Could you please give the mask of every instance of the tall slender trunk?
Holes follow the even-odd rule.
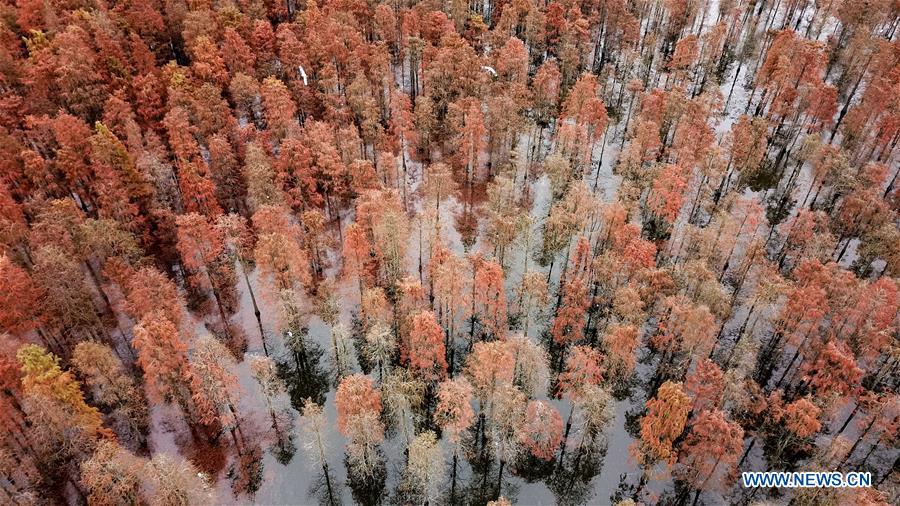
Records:
[[[564,457],[566,452],[567,442],[572,424],[573,416],[575,408],[575,403],[573,402],[568,415],[562,441],[560,445],[561,450],[560,453],[558,465],[561,468],[563,464]]]
[[[502,487],[502,480],[505,463],[504,459],[501,458],[499,464],[499,470],[497,484],[497,497],[501,497]]]
[[[94,284],[96,289],[103,301],[106,309],[109,314],[115,316],[115,314],[109,298],[103,288],[99,276],[89,260],[85,260],[84,263]]]
[[[859,445],[866,437],[874,425],[876,420],[878,419],[878,415],[873,415],[871,419],[864,430],[859,436],[854,443],[851,448],[838,467],[839,469],[843,467],[849,460]]]
[[[455,504],[456,479],[457,477],[458,453],[458,449],[454,448],[452,463],[451,482],[451,486],[450,503],[451,505]]]
[[[322,464],[329,500],[329,505],[333,506],[336,504],[334,499],[333,490],[330,478],[330,475],[327,463]]]
[[[855,82],[839,114],[829,138],[829,143],[833,142],[834,139],[845,116],[849,110],[853,98],[865,74],[872,57],[870,55],[859,76]]]
[[[757,440],[755,436],[751,439],[750,443],[747,448],[744,452],[737,466],[738,469],[740,469],[750,452],[755,445]]]
[[[791,370],[797,358],[799,357],[801,349],[806,340],[805,337],[797,348],[791,360],[781,376],[775,385],[776,390],[781,384]]]
[[[226,336],[230,339],[232,338],[232,335],[226,314],[217,291],[214,287],[212,293],[217,306]]]

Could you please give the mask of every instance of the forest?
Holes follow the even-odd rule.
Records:
[[[0,505],[172,506],[217,504],[364,505],[887,505],[900,503],[900,132],[900,1],[882,0],[3,0],[0,4]],[[741,486],[742,471],[870,472],[872,486],[857,488],[758,488]]]

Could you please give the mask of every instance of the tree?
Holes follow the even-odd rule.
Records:
[[[284,83],[275,77],[267,77],[263,82],[260,90],[260,94],[265,113],[267,130],[277,139],[282,139],[297,125],[296,121],[297,107]]]
[[[694,371],[688,374],[685,383],[685,391],[693,399],[692,412],[699,413],[715,409],[719,406],[724,387],[723,372],[714,362],[707,358],[698,362]]]
[[[385,374],[389,369],[397,351],[397,343],[391,329],[387,326],[381,323],[377,323],[368,330],[365,336],[365,342],[363,345],[363,354],[370,363],[376,365],[378,369],[380,379],[383,379]]]
[[[476,101],[470,101],[468,107],[462,105],[458,106],[465,109],[461,112],[463,119],[459,130],[458,151],[460,159],[460,164],[465,170],[467,184],[471,185],[477,177],[477,173],[480,166],[479,157],[485,146],[484,138],[487,132],[484,123],[484,116],[481,109]]]
[[[194,419],[190,388],[193,374],[187,357],[188,347],[181,337],[175,325],[160,311],[153,311],[144,316],[133,329],[134,338],[133,343],[138,352],[138,363],[143,371],[150,399],[157,402],[171,399],[177,402],[190,425]]]
[[[439,228],[439,222],[441,215],[441,203],[456,192],[457,186],[453,178],[453,174],[450,168],[446,164],[438,162],[431,165],[424,171],[421,190],[427,202],[434,204],[435,214],[435,228]]]
[[[215,197],[216,186],[210,177],[207,165],[197,157],[189,162],[181,164],[179,172],[179,187],[186,210],[193,213],[199,213],[211,218],[215,218],[223,212]]]
[[[557,378],[557,395],[566,397],[572,404],[566,422],[565,430],[562,438],[564,451],[573,422],[573,418],[576,408],[587,400],[587,395],[595,391],[591,388],[599,386],[602,380],[602,371],[601,367],[602,355],[596,350],[587,346],[573,346],[566,359],[565,367]]]
[[[560,87],[560,73],[557,65],[555,61],[549,59],[539,66],[531,83],[533,98],[533,110],[535,111],[536,121],[540,127],[537,137],[542,138],[543,130],[556,116],[556,109],[558,104]]]
[[[632,325],[615,325],[606,332],[602,339],[607,355],[605,366],[609,376],[620,381],[628,378],[633,371],[636,361],[635,352],[639,343],[639,336],[638,329]]]
[[[180,215],[176,220],[178,228],[178,249],[185,267],[192,272],[190,279],[192,284],[199,289],[212,294],[227,336],[232,337],[225,306],[234,306],[233,295],[226,295],[235,289],[232,283],[228,283],[233,276],[233,266],[222,261],[223,239],[219,229],[214,227],[206,217],[195,213]]]
[[[408,218],[402,208],[399,198],[395,192],[368,192],[362,204],[357,204],[358,212],[357,222],[368,222],[373,240],[372,241],[380,269],[379,277],[383,286],[391,286],[404,276],[403,264],[408,243],[409,225]],[[365,216],[366,220],[360,219]]]
[[[85,487],[91,504],[110,506],[125,504],[137,504],[145,500],[141,488],[142,472],[146,463],[139,458],[131,454],[112,441],[102,441],[98,445],[90,459],[81,463],[81,482]]]
[[[651,214],[669,226],[673,225],[677,218],[683,203],[684,193],[687,187],[687,180],[682,167],[672,164],[667,164],[660,171],[655,179],[650,193],[647,199],[647,206]]]
[[[528,397],[538,396],[547,391],[549,379],[549,357],[543,346],[522,335],[513,335],[506,342],[514,361],[513,370],[513,383],[519,387]]]
[[[32,278],[43,295],[41,300],[42,312],[47,318],[50,326],[63,330],[67,341],[77,337],[86,338],[106,338],[101,320],[87,284],[81,265],[65,252],[54,246],[45,246],[36,252]],[[65,343],[68,349],[72,343]]]
[[[562,303],[559,307],[550,330],[555,343],[564,349],[568,344],[580,341],[583,337],[586,316],[589,305],[589,299],[587,295],[587,287],[584,280],[581,276],[576,275],[566,278],[562,291]]]
[[[818,355],[817,359],[807,367],[803,379],[821,396],[825,397],[833,395],[840,396],[846,396],[858,388],[862,373],[852,352],[846,344],[840,341],[829,341]]]
[[[684,430],[691,407],[690,399],[684,392],[680,383],[668,381],[660,386],[655,397],[646,402],[647,413],[640,421],[640,439],[634,447],[634,453],[638,461],[647,468],[659,461],[665,461],[669,467],[676,462],[678,454],[674,446],[675,440],[679,438]]]
[[[102,427],[102,421],[99,411],[86,403],[80,384],[70,373],[61,369],[59,357],[36,345],[31,344],[20,347],[16,354],[23,374],[22,381],[24,392],[29,395],[40,395],[60,404],[73,416],[71,423],[82,426],[87,433],[95,433],[99,435],[108,434]]]
[[[224,258],[222,263],[229,265],[236,261],[240,266],[245,282],[245,286],[250,296],[264,352],[268,357],[268,349],[265,332],[263,327],[260,309],[252,286],[250,282],[249,274],[253,257],[253,248],[255,239],[244,217],[236,214],[220,215],[215,224],[217,233],[222,237]]]
[[[323,297],[324,301],[319,305],[328,307],[329,317],[321,316],[324,321],[332,324],[331,333],[331,349],[332,353],[331,360],[336,378],[339,379],[352,371],[356,361],[356,357],[350,342],[350,333],[346,326],[342,323],[333,323],[337,318],[340,309],[332,295]],[[324,288],[332,286],[329,281],[319,285],[320,294]]]
[[[489,333],[497,339],[505,339],[507,330],[507,306],[502,267],[498,263],[490,261],[472,262],[475,270],[473,285],[473,318],[477,315],[479,320]]]
[[[736,472],[736,464],[742,452],[744,431],[737,422],[728,421],[723,411],[716,409],[709,411],[702,411],[695,421],[680,448],[679,462],[674,473],[696,490],[694,503],[702,492],[709,489],[724,490],[732,485]]]
[[[247,204],[252,213],[257,213],[265,206],[279,207],[283,202],[284,198],[276,183],[276,177],[268,155],[261,147],[251,142],[247,147],[243,170],[243,173],[247,188]],[[256,220],[253,225],[256,226]]]
[[[406,444],[411,444],[416,432],[416,423],[421,417],[420,412],[426,400],[426,383],[415,377],[407,370],[399,368],[391,372],[381,383],[382,402],[386,418],[401,434]]]
[[[80,384],[70,373],[61,369],[59,358],[36,345],[30,344],[20,347],[16,355],[22,371],[22,387],[24,394],[22,409],[29,423],[25,435],[28,449],[38,469],[45,478],[70,481],[78,491],[77,464],[90,457],[100,438],[113,438],[112,433],[103,427],[100,411],[86,403]]]
[[[435,308],[439,316],[442,327],[446,329],[445,347],[450,353],[450,370],[454,369],[454,358],[456,349],[455,342],[457,335],[457,330],[462,324],[461,320],[464,313],[464,291],[467,281],[465,260],[454,254],[442,244],[438,243],[434,248],[429,266],[429,280],[431,284]]]
[[[438,402],[434,412],[434,422],[446,433],[450,442],[458,445],[463,432],[471,426],[474,420],[474,412],[471,406],[473,388],[464,377],[458,377],[453,379],[444,381],[439,384],[437,396]]]
[[[547,304],[549,297],[547,282],[542,273],[533,271],[525,274],[521,282],[518,292],[518,303],[520,310],[520,316],[525,318],[522,325],[523,333],[527,338],[530,324],[533,313]]]
[[[413,324],[410,334],[408,351],[400,353],[406,356],[406,360],[412,373],[423,381],[432,382],[441,380],[447,375],[447,364],[445,358],[446,354],[444,346],[444,334],[432,311],[424,310],[412,316]]]
[[[226,72],[225,63],[220,54],[218,49],[212,41],[206,36],[200,36],[193,40],[190,46],[193,61],[191,66],[194,73],[198,79],[211,82],[221,86],[225,81]]]
[[[534,400],[528,402],[526,409],[524,422],[520,429],[519,437],[523,445],[525,445],[533,456],[545,460],[552,460],[562,440],[563,421],[558,411],[546,401]]]
[[[592,385],[587,388],[585,394],[580,403],[580,412],[578,431],[580,435],[576,453],[576,469],[579,461],[586,452],[596,451],[597,442],[602,440],[601,436],[604,430],[615,417],[614,404],[612,397],[608,391],[603,387]],[[564,443],[563,452],[567,449]]]
[[[29,331],[40,323],[40,314],[38,301],[42,295],[39,288],[34,284],[26,271],[12,262],[10,258],[4,255],[0,259],[0,294],[0,328],[13,335],[19,335]]]
[[[471,352],[467,358],[465,370],[467,377],[472,385],[481,406],[481,415],[485,416],[485,407],[489,417],[493,410],[492,406],[500,386],[512,382],[514,370],[514,357],[509,353],[509,348],[499,341],[475,343]]]
[[[206,425],[214,425],[231,432],[238,452],[242,451],[243,441],[239,442],[238,433],[242,439],[240,417],[237,412],[237,405],[239,394],[237,376],[231,371],[235,366],[233,356],[221,342],[207,334],[196,341],[190,360],[193,398],[198,411],[200,421]]]
[[[785,450],[815,435],[821,428],[821,423],[818,419],[821,413],[821,409],[806,398],[800,398],[786,406],[780,411],[775,411],[774,416],[783,420],[784,426],[776,442],[775,453],[772,458],[773,462],[780,462]]]
[[[150,506],[179,505],[206,505],[215,503],[214,493],[205,474],[199,472],[192,463],[179,457],[172,457],[164,453],[157,453],[145,467],[144,475],[147,480],[147,495]]]
[[[655,347],[660,348],[667,346],[665,354],[670,362],[674,356],[675,349],[685,354],[686,359],[693,361],[698,357],[706,356],[714,344],[715,334],[714,317],[707,306],[699,305],[694,305],[682,297],[669,297],[666,302],[668,313],[665,320],[660,322],[658,333],[650,340]]]
[[[378,445],[384,440],[384,428],[379,420],[376,412],[367,410],[354,416],[348,421],[347,426],[349,441],[347,447],[347,451],[349,462],[353,471],[360,473],[364,476],[370,478],[374,476],[376,472],[383,464],[378,452]]]
[[[301,246],[300,239],[301,232],[298,225],[292,221],[287,210],[282,207],[263,206],[253,215],[253,224],[257,234],[257,240],[254,252],[254,257],[269,297],[278,303],[279,326],[299,334],[300,329],[304,327],[302,309],[302,295],[312,282],[307,251]]]
[[[674,70],[676,75],[676,82],[681,81],[687,72],[694,64],[699,54],[699,50],[698,46],[699,38],[695,35],[691,34],[678,40],[675,46],[674,52],[668,65],[670,69]]]
[[[410,495],[421,498],[424,503],[434,503],[439,500],[444,474],[445,464],[442,450],[434,433],[430,431],[425,431],[416,436],[408,448],[408,460],[404,478],[404,487]]]
[[[350,424],[353,418],[366,413],[374,413],[377,417],[381,412],[381,393],[373,387],[373,381],[368,377],[361,374],[353,374],[342,379],[335,394],[335,404],[337,408],[337,420],[338,428],[343,435],[350,437]]]
[[[310,461],[314,464],[321,466],[326,476],[328,476],[327,449],[327,442],[326,431],[327,420],[322,407],[316,404],[310,399],[306,399],[303,408],[299,422],[304,439],[304,445],[307,450]]]
[[[451,478],[451,499],[455,498],[458,456],[462,443],[462,436],[472,425],[474,421],[474,412],[471,405],[473,393],[473,388],[463,376],[444,381],[438,386],[437,395],[438,401],[434,411],[434,421],[446,435],[448,440],[453,446],[453,460]]]
[[[305,399],[299,422],[302,439],[310,464],[321,467],[324,475],[329,499],[333,501],[333,494],[331,480],[327,458],[328,452],[327,427],[328,422],[321,406],[316,404],[310,399]]]
[[[113,426],[121,436],[126,436],[140,448],[146,444],[145,436],[150,424],[148,408],[142,392],[138,390],[132,378],[127,372],[122,362],[108,346],[96,342],[86,341],[76,345],[72,357],[72,363],[88,388],[94,401],[102,407],[111,411]]]
[[[587,346],[573,346],[566,359],[565,368],[558,378],[558,391],[574,402],[582,400],[588,387],[599,385],[602,380],[602,372],[601,368],[602,356],[598,351]]]
[[[523,447],[519,438],[521,423],[525,415],[527,399],[523,393],[510,384],[503,384],[495,403],[494,409],[488,426],[494,457],[499,463],[497,490],[502,489],[503,471],[506,463],[514,462],[521,452]]]
[[[285,412],[279,406],[279,400],[282,395],[287,392],[287,387],[283,379],[278,375],[277,366],[274,360],[269,357],[253,356],[250,359],[250,368],[251,374],[259,386],[265,400],[272,422],[272,427],[276,433],[276,437],[279,443],[282,441],[282,429],[279,425],[280,412]],[[288,433],[293,432],[288,427]]]
[[[255,56],[243,37],[233,27],[228,27],[224,29],[222,48],[222,56],[230,74],[244,73],[245,74],[252,73],[255,62]]]
[[[520,209],[515,200],[515,192],[514,181],[505,175],[500,175],[488,184],[488,224],[486,232],[486,238],[493,247],[494,254],[502,267],[506,255],[507,248],[515,241],[524,227],[528,225],[528,219],[523,217]]]
[[[344,239],[342,255],[344,262],[343,267],[345,273],[356,277],[360,293],[360,298],[362,298],[364,288],[367,283],[371,283],[373,273],[371,271],[372,264],[371,251],[371,246],[364,230],[357,223],[351,223],[344,233]]]
[[[148,315],[156,311],[177,328],[185,319],[185,312],[177,288],[173,282],[161,272],[152,267],[144,267],[127,274],[123,283],[126,294],[124,310],[134,321],[140,321]]]

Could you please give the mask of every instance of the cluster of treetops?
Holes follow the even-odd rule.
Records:
[[[408,443],[402,489],[417,501],[434,503],[449,489],[454,500],[458,457],[499,463],[498,496],[505,468],[533,458],[575,468],[588,461],[614,417],[615,402],[642,390],[631,454],[643,473],[622,501],[655,499],[648,481],[672,478],[680,502],[731,490],[738,469],[870,470],[877,488],[797,491],[793,499],[807,503],[886,504],[897,481],[898,384],[898,141],[900,137],[900,16],[897,2],[614,0],[411,1],[129,0],[16,0],[0,4],[0,375],[0,497],[17,505],[62,500],[100,504],[192,504],[212,501],[205,453],[191,459],[150,450],[151,407],[170,406],[191,433],[188,445],[232,448],[236,491],[258,487],[260,449],[249,434],[236,371],[250,343],[263,351],[248,359],[279,443],[296,425],[282,402],[291,377],[317,367],[308,327],[314,316],[330,327],[329,364],[336,390],[337,428],[347,439],[348,468],[357,485],[384,477],[384,431],[397,431]],[[308,454],[329,478],[323,393],[297,405]],[[452,478],[446,478],[440,438],[452,444]],[[240,319],[241,293],[250,296],[256,319]],[[567,417],[547,397],[566,398]]]

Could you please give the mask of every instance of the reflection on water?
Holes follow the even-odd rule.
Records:
[[[318,404],[324,403],[326,394],[330,388],[329,373],[322,367],[324,351],[318,343],[305,338],[301,347],[297,346],[293,347],[283,356],[276,359],[279,375],[286,384],[293,408],[299,412],[302,408],[306,399],[311,399]]]
[[[263,453],[259,445],[254,445],[244,447],[230,467],[227,477],[232,481],[232,489],[236,495],[245,494],[252,498],[259,489],[262,483],[263,477],[263,463],[262,459]]]
[[[326,466],[322,470],[311,483],[308,493],[308,496],[315,499],[319,505],[336,506],[342,504],[339,494],[335,494],[335,490],[341,488],[342,484],[336,481],[330,470]]]
[[[383,453],[379,450],[379,457],[370,473],[366,473],[360,472],[356,466],[351,465],[349,458],[345,456],[344,463],[347,473],[347,483],[351,490],[353,498],[355,502],[364,506],[373,506],[381,503],[385,490],[385,483],[387,475],[385,461]]]
[[[284,409],[272,414],[272,442],[270,450],[273,455],[280,464],[284,465],[288,465],[297,451],[297,447],[295,441],[296,437],[293,430],[295,419],[294,412],[288,409]]]

